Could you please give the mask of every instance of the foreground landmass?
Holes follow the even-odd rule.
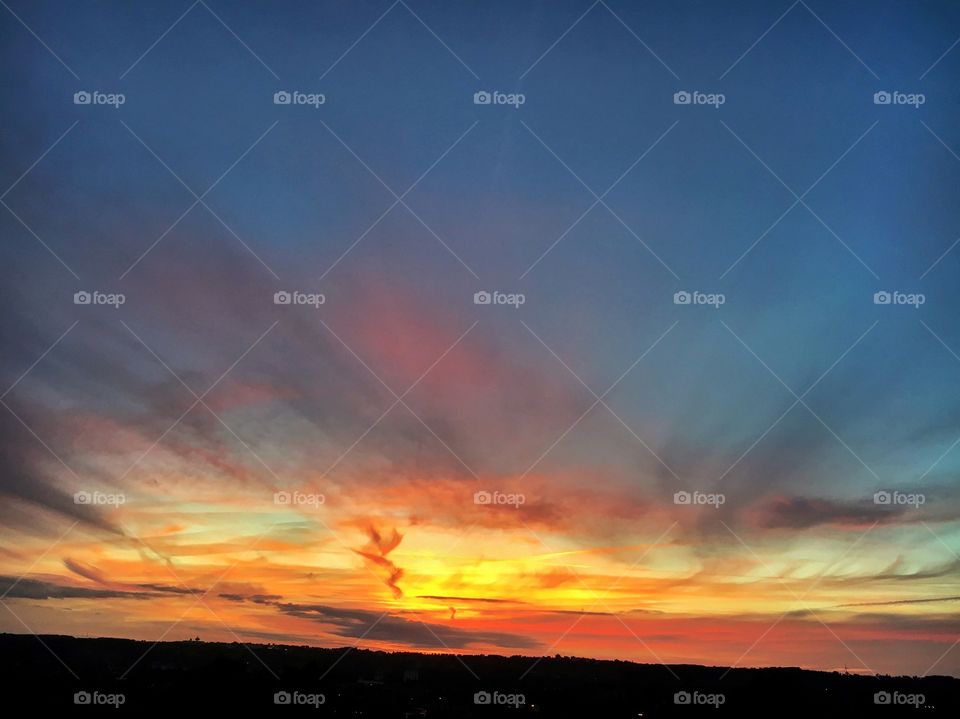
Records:
[[[244,710],[245,715],[285,716],[291,713],[345,717],[462,717],[535,716],[543,717],[802,716],[959,716],[960,679],[949,677],[874,677],[786,668],[736,669],[690,665],[661,665],[567,657],[537,658],[520,656],[430,654],[300,646],[181,641],[157,643],[122,639],[2,634],[0,638],[0,674],[9,688],[6,693],[8,708],[21,703],[81,713],[139,714],[161,710]]]

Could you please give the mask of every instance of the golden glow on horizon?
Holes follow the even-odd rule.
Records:
[[[809,607],[826,614],[851,637],[883,636],[860,621],[856,609],[839,605],[904,599],[904,592],[892,595],[889,586],[850,583],[849,578],[884,570],[876,561],[852,556],[836,562],[836,543],[821,537],[803,545],[711,555],[677,542],[680,532],[654,542],[675,519],[648,519],[645,531],[591,548],[580,547],[563,531],[540,521],[535,528],[515,521],[514,509],[483,508],[501,516],[479,515],[488,525],[496,518],[500,525],[492,530],[470,525],[478,507],[464,502],[458,527],[406,520],[402,512],[377,517],[373,507],[327,503],[312,509],[267,505],[250,489],[222,505],[164,496],[162,506],[138,512],[135,496],[116,512],[116,519],[142,540],[116,538],[107,542],[78,527],[35,564],[29,576],[65,585],[117,592],[111,599],[57,599],[55,604],[22,601],[25,613],[46,626],[83,634],[160,636],[172,618],[184,616],[170,638],[201,633],[208,639],[299,642],[320,645],[347,645],[353,641],[338,620],[289,611],[289,607],[328,607],[375,612],[477,634],[478,641],[455,647],[457,651],[528,652],[546,651],[651,660],[631,633],[643,638],[658,655],[670,661],[705,661],[704,646],[732,663],[777,617]],[[754,662],[792,641],[811,641],[824,628],[808,616],[790,615],[757,652]],[[370,547],[369,526],[385,538],[396,529],[400,539],[382,560],[402,570],[396,583],[403,595],[394,597],[384,573],[358,553]],[[2,574],[17,576],[20,556],[40,556],[46,548],[44,539],[36,538],[2,560]],[[894,607],[899,617],[927,617],[945,608],[926,603]],[[447,651],[444,647],[414,646],[383,637],[364,641],[369,646]],[[499,644],[498,636],[522,636],[534,643],[521,649]],[[838,657],[826,638],[818,638],[818,651],[825,657]],[[185,589],[210,592],[198,603]],[[122,592],[151,595],[149,599],[122,598]],[[412,487],[410,509],[422,499]]]

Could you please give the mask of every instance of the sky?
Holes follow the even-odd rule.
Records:
[[[6,2],[0,10],[0,200],[0,340],[0,632],[143,638],[268,642],[423,651],[578,656],[734,666],[792,666],[866,673],[959,675],[960,471],[960,236],[958,98],[960,7],[951,2],[488,2]]]

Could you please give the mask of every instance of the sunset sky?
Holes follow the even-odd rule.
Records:
[[[586,656],[647,662],[844,669],[860,673],[960,674],[960,317],[960,112],[958,106],[960,7],[951,2],[878,2],[869,13],[848,2],[740,2],[735,13],[712,2],[547,2],[89,3],[7,0],[0,12],[3,119],[0,125],[0,347],[0,628],[2,632],[249,642],[473,653]],[[523,94],[523,104],[474,104],[479,91]],[[721,106],[674,103],[681,91],[724,95]],[[923,94],[923,104],[875,104],[876,92]],[[323,304],[275,304],[276,292],[323,294]],[[323,104],[274,104],[282,91],[324,95]],[[124,296],[122,305],[74,303],[77,291]],[[74,103],[83,91],[123,95],[123,105]],[[675,303],[678,291],[722,296],[721,306]],[[521,305],[474,303],[483,291],[523,295]],[[921,304],[875,304],[878,291],[922,296]],[[717,497],[717,505],[683,503],[678,491]],[[917,501],[877,503],[877,491]],[[485,504],[481,491],[517,501]]]

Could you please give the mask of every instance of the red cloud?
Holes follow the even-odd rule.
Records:
[[[402,540],[402,535],[394,528],[387,534],[383,534],[371,523],[365,527],[370,541],[362,550],[352,550],[362,557],[370,568],[374,571],[391,590],[396,599],[404,595],[397,583],[403,575],[403,570],[386,557]]]

